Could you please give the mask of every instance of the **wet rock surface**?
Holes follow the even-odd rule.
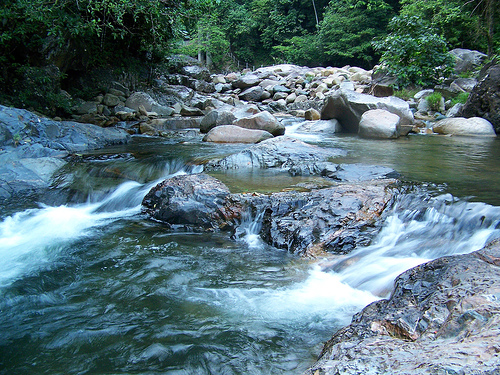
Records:
[[[337,332],[325,345],[319,360],[303,375],[364,374],[494,374],[500,373],[500,299],[500,242],[496,240],[482,249],[469,254],[440,258],[406,271],[396,279],[394,290],[389,298],[372,303],[354,316],[351,324]]]
[[[41,117],[26,110],[12,108],[0,106],[0,200],[7,199],[20,194],[32,193],[40,189],[45,189],[49,187],[52,174],[65,164],[64,157],[70,154],[88,150],[102,148],[109,145],[126,143],[129,139],[129,135],[125,131],[114,128],[102,128],[96,125],[79,123],[70,121],[55,121]]]
[[[394,180],[385,180],[339,185],[334,187],[306,192],[291,191],[269,194],[230,194],[228,188],[218,180],[203,173],[201,174],[178,176],[165,180],[150,191],[143,200],[145,211],[153,218],[169,225],[183,225],[204,230],[233,230],[234,237],[239,237],[238,224],[245,214],[256,215],[263,213],[262,228],[259,234],[266,243],[296,254],[314,256],[325,251],[337,253],[347,253],[360,244],[368,244],[377,230],[376,225],[393,194],[390,188]]]

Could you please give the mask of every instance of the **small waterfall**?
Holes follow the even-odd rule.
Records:
[[[0,287],[7,285],[14,279],[46,265],[55,260],[67,246],[82,238],[95,234],[95,228],[102,227],[114,221],[140,213],[142,200],[149,190],[164,179],[176,175],[200,172],[203,167],[197,166],[184,166],[184,168],[175,168],[176,172],[151,182],[143,184],[133,181],[127,181],[122,183],[115,189],[96,202],[89,198],[87,203],[74,205],[63,205],[54,207],[43,205],[37,209],[29,209],[4,218],[0,223]],[[166,165],[166,171],[171,171],[171,165]]]
[[[241,223],[237,229],[237,233],[234,237],[239,239],[245,243],[250,249],[262,249],[265,245],[261,238],[259,234],[261,230],[262,226],[262,221],[265,211],[262,209],[257,212],[256,216],[252,216],[251,213],[247,213],[244,217]]]
[[[489,241],[500,236],[500,208],[481,203],[475,203],[457,200],[447,194],[423,202],[420,197],[413,197],[408,207],[402,209],[401,204],[408,206],[408,196],[402,198],[400,204],[396,204],[392,214],[387,218],[382,229],[370,246],[358,249],[330,265],[323,264],[326,270],[335,272],[343,282],[355,288],[368,291],[379,296],[384,296],[391,290],[393,281],[397,276],[406,270],[433,259],[444,256],[461,254],[480,249]]]

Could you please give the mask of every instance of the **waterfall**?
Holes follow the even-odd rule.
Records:
[[[202,167],[184,166],[173,173],[149,183],[142,184],[134,181],[126,181],[95,203],[90,198],[88,202],[71,206],[67,205],[55,206],[42,205],[36,209],[30,209],[16,213],[3,219],[0,223],[0,287],[7,285],[13,280],[32,271],[37,270],[53,262],[68,245],[88,236],[96,235],[96,228],[102,227],[114,221],[141,213],[141,203],[143,198],[152,187],[166,178],[181,174],[194,173],[200,172]],[[172,165],[166,164],[165,171],[171,171]]]

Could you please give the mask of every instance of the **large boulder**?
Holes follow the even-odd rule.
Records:
[[[232,125],[222,125],[214,128],[209,131],[203,139],[203,141],[209,142],[220,143],[258,143],[265,140],[273,137],[273,135],[268,132],[264,130],[248,129],[242,128],[238,126]]]
[[[324,251],[336,253],[347,253],[360,245],[368,245],[375,232],[374,226],[390,199],[392,194],[388,188],[391,182],[387,180],[358,184],[346,184],[310,192],[288,192],[272,194],[264,214],[261,236],[265,242],[293,253],[303,255],[315,255]]]
[[[435,374],[487,375],[500,373],[500,357],[498,353],[498,333],[500,329],[500,303],[497,296],[500,290],[500,243],[497,241],[480,250],[469,254],[444,257],[408,270],[396,279],[394,290],[389,298],[372,303],[354,316],[350,325],[339,330],[325,345],[318,361],[303,375],[372,374],[412,374],[416,375]]]
[[[146,111],[150,112],[153,110],[153,106],[158,103],[148,94],[144,92],[134,92],[127,100],[125,103],[126,107],[139,111],[139,106],[143,106]]]
[[[491,123],[483,118],[475,117],[467,119],[462,117],[456,117],[454,118],[447,118],[436,122],[433,127],[433,131],[439,134],[452,135],[477,136],[496,136],[495,132]]]
[[[0,155],[0,200],[31,193],[50,187],[52,174],[67,163],[62,158],[72,153],[77,153],[104,147],[109,145],[126,143],[131,138],[125,131],[114,128],[102,128],[95,125],[66,121],[55,121],[37,115],[26,110],[6,107],[0,105],[0,147],[2,151]]]
[[[456,64],[455,67],[455,73],[463,73],[468,71],[472,71],[478,68],[483,62],[487,57],[487,55],[478,51],[471,50],[467,49],[457,48],[450,51],[450,53],[455,59]]]
[[[238,97],[242,100],[248,101],[252,101],[256,102],[261,100],[264,93],[264,89],[260,86],[254,86],[245,90],[238,95]]]
[[[195,174],[193,175],[181,175],[170,178],[156,185],[145,197],[142,203],[147,213],[155,219],[171,225],[186,225],[198,227],[208,230],[224,229],[231,217],[224,216],[226,201],[230,194],[229,190],[223,183],[216,179],[205,174]]]
[[[341,89],[334,92],[333,94],[326,97],[321,114],[321,119],[330,119],[335,118],[339,120],[344,130],[351,133],[358,133],[361,116],[367,111],[373,109],[384,109],[399,116],[401,125],[412,125],[414,118],[407,102],[401,99],[394,97],[383,97],[381,98],[348,90]]]
[[[400,117],[397,115],[383,109],[367,110],[362,116],[359,125],[359,135],[366,138],[377,138],[384,139],[399,138],[399,133]]]
[[[232,125],[235,119],[236,121],[236,117],[233,112],[233,107],[226,106],[228,107],[222,107],[218,109],[215,109],[206,114],[201,121],[200,126],[200,131],[203,133],[208,133],[212,129],[217,126],[224,125]]]
[[[263,111],[252,116],[239,119],[234,122],[234,125],[249,129],[253,129],[264,130],[276,136],[283,135],[285,132],[285,126],[281,123],[280,123],[276,117],[267,111]]]
[[[232,82],[232,85],[236,88],[245,89],[258,85],[261,81],[261,77],[260,79],[257,75],[251,74],[247,74],[242,76],[236,80]]]
[[[470,94],[467,101],[459,114],[464,117],[481,117],[491,122],[496,132],[500,133],[500,97],[498,94],[500,91],[500,64],[495,64],[485,69],[481,74],[479,78],[479,81]]]

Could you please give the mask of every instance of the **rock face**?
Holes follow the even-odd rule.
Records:
[[[274,136],[268,132],[264,130],[245,129],[238,126],[232,125],[222,125],[216,127],[209,131],[202,141],[218,143],[259,143]]]
[[[468,117],[481,117],[491,122],[497,134],[500,132],[500,97],[498,94],[500,91],[500,64],[495,65],[491,66],[480,75],[478,84],[474,88],[470,94],[468,99],[461,111],[459,116]]]
[[[498,297],[500,290],[500,244],[498,240],[478,251],[464,255],[444,257],[409,270],[396,279],[394,291],[389,299],[374,302],[353,317],[352,324],[338,331],[326,344],[317,363],[308,370],[303,375],[370,374],[439,374],[487,375],[500,373],[499,337],[500,331],[500,303]]]
[[[449,118],[437,121],[433,127],[433,131],[440,134],[451,135],[478,136],[496,136],[495,132],[491,123],[483,118],[475,117],[467,119],[459,117]]]
[[[336,91],[331,95],[326,97],[324,106],[321,112],[321,119],[338,119],[344,130],[351,133],[358,133],[361,117],[366,111],[374,109],[384,109],[399,116],[401,125],[411,125],[414,119],[408,104],[404,100],[394,97],[388,97],[380,98],[365,94],[361,94],[350,90],[341,89]]]
[[[265,242],[293,253],[304,255],[314,255],[322,251],[338,253],[347,253],[359,245],[368,245],[374,233],[374,225],[380,216],[391,196],[387,188],[389,183],[385,180],[371,183],[339,185],[339,186],[306,193],[289,192],[272,194],[270,198],[269,207],[265,209],[261,236]]]
[[[230,194],[228,188],[219,181],[205,174],[178,176],[168,179],[154,187],[143,200],[144,210],[155,219],[170,225],[184,225],[205,230],[234,229],[234,235],[238,236],[237,223],[241,221],[244,213],[253,212],[264,212],[261,233],[262,239],[272,245],[300,255],[316,255],[324,251],[340,253],[348,252],[360,244],[367,244],[375,233],[374,226],[392,196],[389,187],[393,180],[382,180],[359,184],[344,184],[336,187],[308,192],[286,192],[267,195],[253,194]]]
[[[359,125],[359,135],[366,138],[378,138],[385,139],[398,138],[399,134],[399,130],[400,120],[399,116],[385,110],[379,109],[374,110],[369,110],[362,115]]]
[[[126,143],[129,139],[129,135],[124,131],[113,128],[103,128],[93,125],[67,121],[60,122],[40,117],[26,110],[5,107],[0,105],[0,147],[3,151],[0,155],[0,199],[7,199],[20,194],[28,194],[49,187],[52,174],[66,163],[62,158],[69,154],[104,147],[108,145]]]

